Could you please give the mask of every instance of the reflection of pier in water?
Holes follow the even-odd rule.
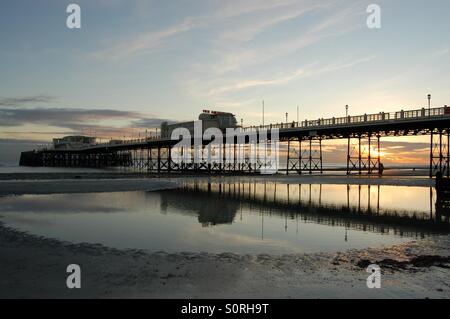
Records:
[[[285,219],[284,229],[287,230],[289,219],[299,221],[343,227],[347,230],[351,229],[386,234],[392,233],[399,236],[422,237],[432,233],[450,232],[449,215],[443,216],[439,210],[435,210],[433,205],[434,191],[430,188],[430,212],[402,209],[387,209],[380,206],[381,186],[355,185],[339,185],[346,188],[346,198],[342,198],[341,203],[327,203],[320,184],[305,184],[301,185],[251,182],[245,183],[210,183],[194,181],[196,182],[185,182],[181,185],[182,190],[170,190],[161,192],[163,205],[181,206],[190,209],[199,216],[199,222],[206,226],[227,223],[232,223],[239,209],[247,207],[260,210],[262,229],[264,224],[264,216],[278,216]]]
[[[231,224],[233,221],[236,214],[240,207],[239,201],[223,201],[217,197],[206,197],[201,193],[183,192],[176,190],[160,191],[161,197],[161,211],[166,212],[169,206],[179,208],[181,212],[187,209],[193,213],[198,215],[198,221],[204,226],[213,226],[219,224]]]

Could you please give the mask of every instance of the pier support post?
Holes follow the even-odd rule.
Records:
[[[365,134],[359,134],[356,138],[356,145],[352,144],[352,136],[348,136],[347,149],[347,175],[349,175],[354,171],[356,171],[358,175],[362,175],[363,173],[372,174],[381,174],[381,169],[380,162],[381,164],[380,149],[380,136],[381,135],[377,134],[377,139],[376,143],[372,143],[372,139],[373,137],[371,133]],[[376,157],[372,156],[372,149],[374,145],[375,144],[377,156]]]
[[[350,173],[350,160],[351,162],[350,153],[350,149],[351,139],[349,135],[348,139],[347,148],[347,175],[351,174]]]
[[[358,155],[358,173],[360,176],[362,172],[361,170],[362,166],[361,168],[362,163],[361,148],[361,135],[358,135],[358,150],[359,148]]]
[[[167,166],[168,172],[171,172],[172,168],[172,148],[169,144],[168,149],[168,157],[167,162],[168,160]]]
[[[300,136],[298,138],[298,147],[297,156],[293,157],[291,153],[292,151],[296,152],[295,147],[293,150],[292,144],[292,140],[288,140],[287,162],[286,173],[289,174],[289,172],[295,171],[301,175],[303,171],[307,171],[310,175],[314,172],[323,173],[322,137],[316,138],[310,137],[304,142]],[[306,144],[305,148],[302,144]]]
[[[157,170],[159,174],[161,170],[161,148],[162,147],[158,146],[157,151]]]
[[[371,152],[371,134],[369,134],[368,139],[368,173],[370,174],[372,173],[372,169]]]
[[[380,138],[381,138],[379,134],[377,136],[377,153],[378,169],[378,174],[381,175],[382,175],[381,164],[381,155],[380,142]]]
[[[309,141],[309,174],[312,174],[312,139],[310,136]]]
[[[433,176],[433,151],[434,145],[433,147],[434,135],[434,129],[431,129],[430,140],[430,152],[429,169],[429,177],[432,178]]]
[[[290,138],[288,138],[287,150],[287,154],[286,171],[286,175],[289,175],[290,165]]]
[[[446,172],[447,178],[450,178],[450,129],[448,129],[446,130],[447,136],[447,145],[446,162]]]
[[[322,138],[320,138],[319,141],[319,149],[320,165],[320,173],[323,174],[323,164],[322,147]]]
[[[226,159],[226,150],[227,146],[226,143],[226,139],[224,136],[222,146],[222,162],[220,164],[220,171],[223,173],[225,171]]]
[[[449,177],[450,173],[449,160],[450,162],[450,152],[449,148],[450,144],[450,136],[449,138],[450,130],[448,129],[440,129],[436,130],[431,130],[430,145],[430,157],[429,174],[430,178],[434,177],[439,172],[444,176]]]
[[[299,135],[298,140],[299,149],[298,156],[298,171],[301,176],[302,172],[302,139]]]
[[[149,146],[147,149],[147,172],[150,172],[151,170],[151,166],[150,166],[152,162],[151,161],[151,156],[152,156],[151,152],[151,148]]]

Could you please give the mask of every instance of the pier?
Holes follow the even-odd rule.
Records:
[[[407,110],[389,113],[382,112],[355,116],[324,118],[294,122],[245,127],[240,128],[243,134],[256,134],[259,140],[260,132],[275,129],[279,129],[279,142],[286,146],[286,162],[283,170],[288,174],[304,174],[323,173],[322,141],[334,139],[347,139],[346,174],[381,174],[383,169],[380,156],[380,147],[383,137],[428,135],[430,139],[429,176],[432,177],[439,173],[450,178],[450,108],[445,106],[436,108]],[[195,163],[191,161],[175,162],[172,158],[173,147],[180,141],[163,135],[138,139],[117,141],[72,149],[59,149],[45,148],[21,153],[20,165],[29,166],[106,168],[107,167],[132,168],[142,172],[172,172],[193,171],[209,173],[257,173],[261,168],[261,163],[253,163],[249,160],[242,163],[227,163],[221,160],[213,162]],[[235,138],[232,147],[235,153],[243,145]],[[204,139],[200,142],[204,148],[210,147],[211,139]],[[225,148],[227,142],[224,136],[222,144]],[[247,138],[244,143],[249,143]]]

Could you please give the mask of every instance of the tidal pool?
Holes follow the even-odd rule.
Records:
[[[450,232],[448,214],[436,207],[434,190],[422,187],[324,185],[291,185],[271,183],[202,183],[185,182],[179,189],[154,192],[139,192],[29,195],[0,197],[0,220],[8,226],[34,234],[74,242],[100,243],[110,247],[148,249],[152,251],[181,252],[208,252],[215,253],[228,252],[248,254],[266,253],[273,254],[308,252],[332,252],[355,248],[378,247],[426,237],[434,234]]]

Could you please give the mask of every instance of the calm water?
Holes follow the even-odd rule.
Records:
[[[350,248],[360,248],[398,243],[415,238],[423,238],[433,234],[450,232],[448,216],[434,206],[435,194],[430,188],[414,187],[326,185],[285,185],[270,183],[239,183],[227,184],[185,183],[180,189],[156,192],[140,192],[46,195],[32,195],[0,197],[0,218],[5,224],[31,233],[78,243],[82,242],[99,243],[116,248],[139,248],[174,252],[185,251],[200,252],[272,253],[277,254],[297,252],[337,251]]]

